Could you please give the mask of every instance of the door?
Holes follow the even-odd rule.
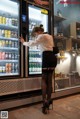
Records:
[[[13,1],[15,0],[11,1],[13,0],[0,0],[0,75],[1,79],[3,77],[12,76],[10,77],[15,76],[19,76],[20,74],[20,53],[19,40],[20,24],[19,26],[20,16],[20,2],[17,0]]]
[[[34,40],[36,39],[34,38],[32,38],[31,35],[32,29],[36,26],[40,26],[38,25],[42,24],[44,28],[44,32],[48,32],[48,10],[40,8],[35,6],[29,5],[28,9],[29,13],[29,41]],[[34,46],[36,47],[29,47],[28,52],[28,57],[29,55],[28,60],[28,73],[29,77],[31,75],[38,75],[42,74],[42,58],[41,53],[38,46]]]

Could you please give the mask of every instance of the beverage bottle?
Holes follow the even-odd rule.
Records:
[[[12,47],[15,47],[15,43],[16,42],[12,41]]]
[[[11,38],[15,37],[14,36],[14,31],[11,31]]]
[[[6,17],[3,17],[3,24],[6,24]]]
[[[4,31],[6,30],[2,30],[2,36],[5,37],[5,32]]]
[[[33,61],[36,61],[35,54],[35,52],[33,52],[33,57],[32,55],[33,59],[32,57]]]
[[[0,65],[0,73],[3,73],[1,71],[2,67]]]
[[[41,64],[39,62],[38,66],[39,68],[39,72],[41,72]]]
[[[40,71],[39,70],[38,67],[38,63],[36,63],[36,72]]]
[[[5,59],[6,59],[10,58],[7,56],[9,55],[7,51],[5,54]]]
[[[13,46],[12,45],[12,41],[10,39],[9,43],[9,47]]]
[[[15,26],[18,26],[18,21],[19,20],[15,19]]]
[[[2,16],[0,16],[0,24],[2,24]]]
[[[9,73],[11,73],[12,66],[11,68],[11,63],[9,63],[9,67],[8,70],[9,68]]]
[[[34,71],[37,72],[37,63],[34,63]]]
[[[5,41],[2,41],[2,46],[5,47]]]
[[[11,68],[11,72],[14,73],[15,71],[15,67],[14,63],[12,63]]]
[[[31,72],[33,72],[33,63],[31,63]]]
[[[2,36],[2,30],[0,28],[0,36]]]
[[[15,60],[18,60],[18,54],[16,53],[14,53],[15,57]]]
[[[5,66],[2,66],[2,72],[5,73],[6,71]]]
[[[0,40],[0,47],[2,47],[2,40]]]
[[[14,38],[17,38],[17,33],[18,32],[14,31]]]
[[[1,74],[3,71],[3,67],[1,65],[1,72],[0,70]]]
[[[15,22],[14,24],[14,19],[12,17],[12,24],[14,27]]]
[[[15,58],[15,53],[11,53],[12,55],[11,59],[14,60]]]
[[[8,37],[7,32],[9,30],[5,30],[5,37],[7,38]]]
[[[9,29],[7,32],[7,37],[10,38],[11,36],[11,31]]]
[[[6,63],[6,73],[9,73],[9,63]]]
[[[9,18],[6,18],[6,25],[9,25]]]
[[[17,49],[18,45],[18,42],[16,40],[15,42],[15,46]]]
[[[2,58],[2,53],[0,51],[0,61]]]
[[[12,57],[12,55],[10,51],[9,53],[9,59],[13,58]]]
[[[29,74],[31,71],[31,63],[29,63]]]
[[[33,59],[33,52],[31,52],[31,59],[30,57],[32,63]]]
[[[18,64],[15,64],[15,72],[18,73]]]
[[[40,63],[40,72],[42,72],[42,63]]]
[[[5,52],[2,52],[2,59],[5,59]]]
[[[9,18],[9,23],[10,27],[12,24],[12,20],[13,19]]]
[[[32,64],[32,71],[35,72],[35,70],[36,66],[34,62]]]
[[[7,39],[5,42],[5,46],[8,47],[9,45],[9,41]]]

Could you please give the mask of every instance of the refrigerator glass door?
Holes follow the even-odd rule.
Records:
[[[20,59],[19,56],[19,38],[18,40],[19,36],[19,5],[20,7],[19,2],[18,0],[13,1],[11,0],[0,0],[0,77],[5,76],[13,76],[21,74],[18,72],[20,72],[19,69],[20,66],[18,65],[20,65],[19,60]]]
[[[44,9],[39,8],[34,6],[29,5],[29,9],[28,7],[29,11],[29,41],[35,40],[35,38],[31,37],[31,34],[32,30],[35,26],[39,26],[41,23],[43,25],[45,33],[46,32],[48,31],[48,11]],[[33,46],[35,47],[29,47],[29,75],[41,74],[42,72],[42,58],[41,53],[38,46]]]

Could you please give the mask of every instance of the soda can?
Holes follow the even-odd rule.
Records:
[[[8,35],[7,33],[9,32],[7,32],[8,30],[5,30],[5,36],[7,39]]]
[[[6,24],[6,19],[7,18],[3,17],[3,24]]]
[[[0,24],[2,24],[2,16],[0,16]]]

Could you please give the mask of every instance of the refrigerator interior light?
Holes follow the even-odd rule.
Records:
[[[47,29],[48,26],[46,25],[48,20],[48,14],[45,14],[41,13],[41,11],[42,9],[37,7],[31,6],[29,6],[29,17],[31,20],[35,20],[36,21],[37,19],[37,22],[41,23],[38,25],[43,24],[44,30],[44,32],[47,32],[48,27]],[[45,21],[46,21],[46,22],[45,23]]]
[[[38,19],[36,20],[41,20],[41,15],[40,17],[41,11],[38,9],[34,9],[33,7],[29,7],[29,10],[30,14],[29,14],[31,19],[36,19],[34,20]]]
[[[16,2],[8,0],[0,0],[0,11],[4,11],[10,13],[18,15],[18,12],[17,12],[19,8],[18,9],[19,5],[18,2]]]

